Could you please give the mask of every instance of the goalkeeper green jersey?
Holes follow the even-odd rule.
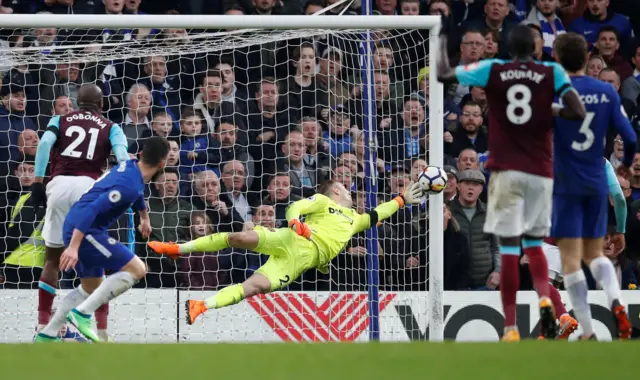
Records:
[[[288,208],[286,214],[286,220],[298,219],[304,215],[306,223],[312,231],[311,240],[318,247],[319,255],[319,262],[318,266],[320,270],[325,269],[329,262],[343,250],[353,235],[376,225],[378,221],[388,218],[399,209],[400,203],[395,200],[379,205],[374,211],[364,214],[359,214],[353,209],[341,206],[326,196],[317,194],[309,198],[294,202]]]

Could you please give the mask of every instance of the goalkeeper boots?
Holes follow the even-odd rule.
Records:
[[[188,300],[185,303],[185,307],[186,321],[188,325],[193,325],[197,317],[207,311],[207,308],[204,301]]]
[[[83,314],[75,309],[67,314],[67,320],[73,325],[74,325],[79,332],[88,339],[93,342],[101,342],[98,336],[92,328],[91,323],[91,316]]]
[[[47,335],[40,333],[39,333],[35,336],[34,341],[34,343],[57,343],[63,341],[58,337],[51,337]]]
[[[568,314],[563,314],[559,319],[559,331],[558,340],[567,340],[570,335],[577,329],[579,324],[577,320]]]
[[[167,243],[156,241],[151,241],[147,244],[152,250],[159,254],[163,254],[169,256],[171,259],[176,260],[180,257],[179,245],[171,242]]]
[[[630,339],[632,334],[632,326],[629,320],[625,307],[616,300],[614,302],[613,313],[615,317],[618,330],[618,335],[619,339],[624,340]]]
[[[556,318],[554,308],[551,300],[547,297],[542,297],[539,302],[540,314],[540,322],[541,334],[547,339],[554,339],[557,337],[558,329],[556,322]]]

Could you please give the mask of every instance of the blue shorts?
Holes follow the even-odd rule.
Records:
[[[111,237],[105,232],[90,234],[85,235],[78,252],[78,263],[75,268],[79,278],[95,278],[104,276],[105,270],[119,271],[124,266],[135,256],[133,252],[115,239]],[[65,246],[69,245],[73,230],[69,231],[65,228],[64,239]]]
[[[607,231],[608,215],[608,194],[585,195],[553,195],[553,202],[551,236],[555,238],[600,238],[605,236]]]

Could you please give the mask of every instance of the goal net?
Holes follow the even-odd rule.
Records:
[[[104,93],[103,115],[122,126],[133,158],[149,136],[166,136],[172,144],[166,170],[149,185],[146,195],[153,229],[150,240],[183,242],[214,232],[237,232],[260,226],[270,228],[286,227],[285,210],[293,201],[312,196],[323,182],[331,178],[351,190],[354,206],[361,214],[400,193],[426,164],[442,165],[442,89],[435,79],[433,57],[436,36],[426,28],[438,25],[437,17],[405,17],[227,16],[77,16],[17,15],[1,19],[0,64],[2,83],[0,118],[1,241],[4,245],[0,289],[0,342],[24,342],[32,339],[37,321],[38,280],[43,262],[42,210],[35,215],[29,201],[35,151],[50,118],[77,110],[77,91],[82,84],[95,83]],[[214,311],[191,327],[184,322],[183,302],[187,299],[204,299],[228,284],[243,282],[268,260],[267,256],[236,249],[195,253],[176,261],[153,254],[137,231],[137,217],[128,213],[111,228],[112,237],[126,244],[147,263],[149,274],[136,287],[111,303],[107,331],[118,342],[154,342],[404,340],[430,332],[432,339],[442,339],[442,196],[432,196],[422,205],[405,208],[373,229],[357,235],[331,263],[328,274],[312,269],[278,292],[251,298],[237,305]],[[73,272],[61,274],[56,301],[80,282]]]

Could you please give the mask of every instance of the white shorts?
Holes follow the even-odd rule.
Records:
[[[499,171],[491,174],[488,191],[488,200],[486,220],[484,226],[484,232],[493,234],[499,237],[519,237],[523,235],[528,235],[534,237],[543,237],[547,235],[551,225],[553,179],[517,171]]]
[[[46,188],[47,200],[47,207],[42,234],[46,247],[57,248],[64,247],[62,232],[65,218],[73,204],[78,201],[85,192],[92,186],[95,181],[93,178],[85,176],[56,176],[53,180],[48,183]]]
[[[542,248],[545,256],[548,263],[549,279],[555,281],[562,282],[563,280],[562,264],[561,261],[560,251],[558,247],[543,242]]]

